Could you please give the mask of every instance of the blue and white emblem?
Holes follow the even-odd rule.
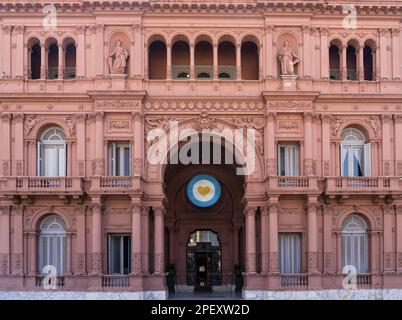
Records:
[[[218,200],[220,196],[221,192],[221,188],[220,184],[217,179],[212,176],[205,174],[201,174],[192,178],[188,184],[187,189],[187,193],[188,197],[193,204],[200,207],[208,207],[214,205]]]

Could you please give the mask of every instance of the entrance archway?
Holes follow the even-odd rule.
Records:
[[[165,193],[167,200],[165,223],[167,233],[165,237],[166,263],[174,264],[177,273],[176,282],[176,291],[181,292],[191,292],[199,290],[218,291],[223,292],[232,290],[234,284],[233,271],[236,265],[244,269],[244,231],[244,220],[242,200],[244,195],[244,176],[236,175],[236,163],[228,164],[223,160],[218,164],[201,164],[168,164],[165,169],[164,178]],[[221,150],[221,156],[225,157],[225,152]],[[202,204],[205,197],[206,206]],[[215,155],[211,151],[211,159]],[[194,195],[190,195],[193,190]]]
[[[187,285],[194,286],[194,291],[211,291],[213,286],[220,286],[222,283],[222,270],[221,247],[220,241],[217,233],[210,230],[196,230],[190,234],[189,240],[187,246],[187,263],[186,268],[187,280],[186,278]]]

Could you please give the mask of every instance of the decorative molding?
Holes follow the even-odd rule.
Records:
[[[133,101],[115,100],[105,100],[101,101],[96,101],[95,106],[96,109],[123,109],[121,108],[130,109],[140,107],[140,102],[138,101]]]
[[[265,106],[261,100],[249,100],[245,101],[233,100],[206,101],[182,100],[152,100],[144,102],[144,109],[151,111],[163,111],[167,110],[188,111],[198,110],[200,111],[204,110],[213,111],[240,111],[242,110],[246,111],[263,110]]]

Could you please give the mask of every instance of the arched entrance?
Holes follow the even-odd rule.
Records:
[[[218,236],[218,234],[210,230],[196,230],[190,234],[190,237],[187,246],[187,266],[186,264],[187,277],[186,281],[187,285],[194,286],[194,291],[211,291],[213,286],[220,286],[222,283],[222,269],[221,246]]]
[[[165,191],[167,202],[165,221],[166,230],[165,239],[165,250],[166,264],[174,264],[176,272],[176,288],[177,292],[209,291],[218,292],[231,291],[234,285],[233,270],[239,266],[244,269],[244,230],[244,219],[242,202],[243,196],[244,176],[236,175],[236,162],[226,165],[224,160],[218,164],[203,164],[200,160],[200,164],[167,164],[164,175]],[[225,156],[223,150],[220,155]]]

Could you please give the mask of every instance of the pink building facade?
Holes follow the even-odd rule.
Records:
[[[349,294],[343,280],[350,267],[357,273],[355,297],[402,298],[402,1],[359,1],[345,12],[341,1],[275,1],[241,0],[226,2],[206,1],[56,1],[44,11],[42,3],[0,1],[0,289],[3,295],[17,293],[26,298],[33,292],[75,298],[91,292],[103,297],[168,298],[166,271],[175,268],[175,291],[234,291],[237,270],[244,271],[243,298],[254,299],[309,297],[311,293],[323,298],[341,298]],[[161,129],[169,135],[170,143],[161,159],[184,152],[187,140],[173,133],[171,122],[178,122],[177,132],[214,130],[230,132],[254,130],[253,170],[243,175],[236,172],[244,165],[237,155],[231,164],[153,162],[148,159],[156,143],[152,134]],[[200,205],[189,195],[189,184],[202,174],[211,184],[217,198],[207,206]],[[46,290],[46,273],[55,272],[56,289]],[[246,147],[236,142],[232,150],[221,148],[228,154],[241,154]],[[201,199],[210,189],[209,185],[200,185]]]

